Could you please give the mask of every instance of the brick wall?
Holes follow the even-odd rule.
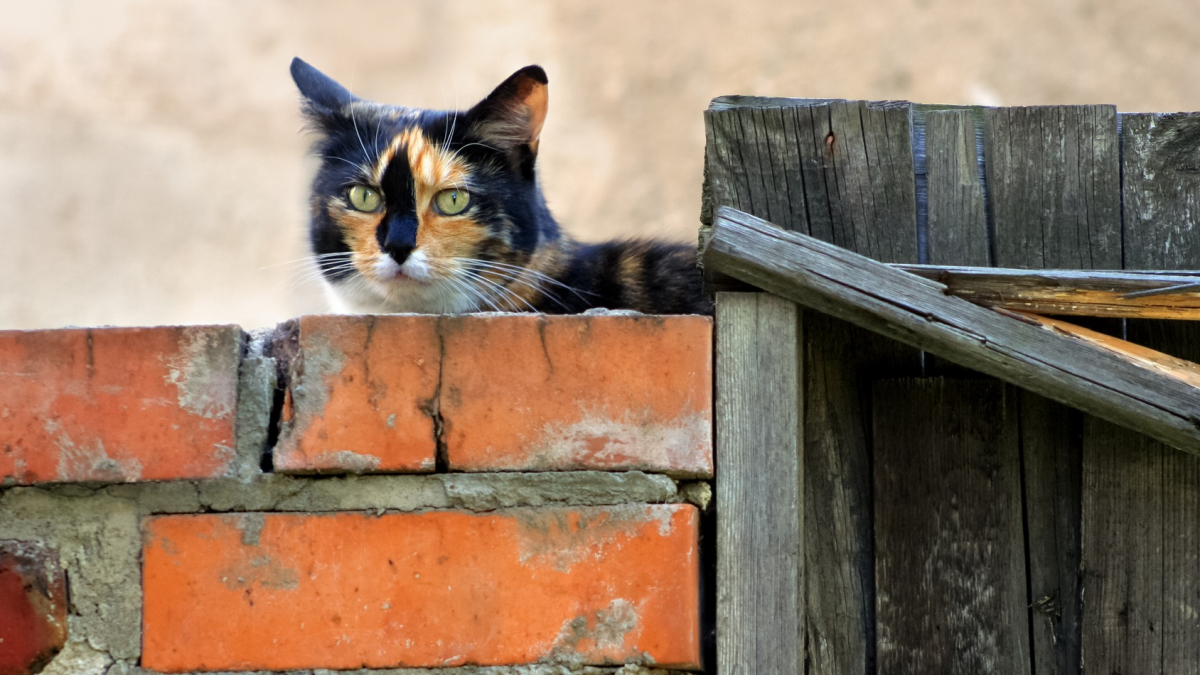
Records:
[[[460,317],[390,316],[309,316],[251,336],[234,326],[75,329],[0,333],[0,674],[36,672],[89,674],[354,670],[377,672],[595,673],[701,669],[699,525],[711,493],[711,323],[704,317],[479,315]]]

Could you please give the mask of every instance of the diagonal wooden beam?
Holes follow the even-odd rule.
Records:
[[[716,211],[711,232],[701,248],[704,265],[798,303],[1015,384],[1148,435],[1190,453],[1200,455],[1200,394],[1191,365],[1140,347],[1109,338],[1100,343],[1085,334],[1065,329],[1062,322],[1047,323],[1014,313],[993,311],[949,294],[946,286],[798,233],[784,231],[763,220],[723,206]]]

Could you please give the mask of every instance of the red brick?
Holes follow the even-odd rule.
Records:
[[[64,646],[67,636],[67,604],[65,578],[56,558],[40,546],[31,542],[5,541],[0,543],[0,675],[21,675],[38,672]]]
[[[211,478],[234,472],[234,428],[242,331],[236,326],[189,327],[117,328],[0,332],[0,480],[19,483],[78,481],[124,481]]]
[[[293,361],[280,441],[274,451],[274,467],[281,472],[425,472],[434,471],[436,450],[433,410],[437,393],[440,350],[436,316],[307,316],[299,319],[297,358]]]
[[[159,516],[145,522],[143,667],[159,671],[412,667],[520,664],[551,659],[603,665],[637,659],[666,666],[696,667],[699,663],[697,513],[687,505],[636,505],[623,507],[518,509],[482,514],[444,511],[415,514],[260,514]]]
[[[710,476],[712,469],[711,412],[711,320],[704,317],[604,316],[509,316],[501,317],[459,317],[443,319],[444,358],[441,410],[445,423],[445,441],[450,469],[467,471],[510,470],[638,469],[687,476]]]

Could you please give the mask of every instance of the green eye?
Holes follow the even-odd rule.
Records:
[[[439,213],[450,216],[462,213],[468,206],[470,202],[470,194],[464,190],[454,189],[449,190],[444,190],[435,195],[434,202]]]
[[[381,197],[377,192],[367,187],[360,185],[355,185],[349,189],[349,200],[352,207],[356,210],[369,213],[377,211],[381,204]]]

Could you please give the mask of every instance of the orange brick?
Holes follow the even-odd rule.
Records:
[[[457,317],[443,319],[444,358],[441,406],[449,468],[468,471],[509,470],[637,469],[686,476],[710,476],[712,469],[711,412],[711,320],[706,317],[604,316],[509,316],[501,317]]]
[[[52,481],[124,481],[215,478],[235,471],[234,428],[242,331],[236,326],[199,327],[114,328],[0,332],[0,480],[25,484]]]
[[[159,516],[145,521],[143,667],[158,671],[413,667],[517,664],[556,660],[596,665],[640,661],[671,667],[699,666],[697,513],[687,505],[633,505],[624,507],[519,509],[480,514],[447,511],[416,514],[259,514]]]
[[[437,444],[432,413],[437,394],[440,359],[437,316],[307,316],[299,319],[298,352],[291,369],[291,382],[283,414],[283,428],[273,458],[275,469],[285,472],[411,472],[434,471]]]

